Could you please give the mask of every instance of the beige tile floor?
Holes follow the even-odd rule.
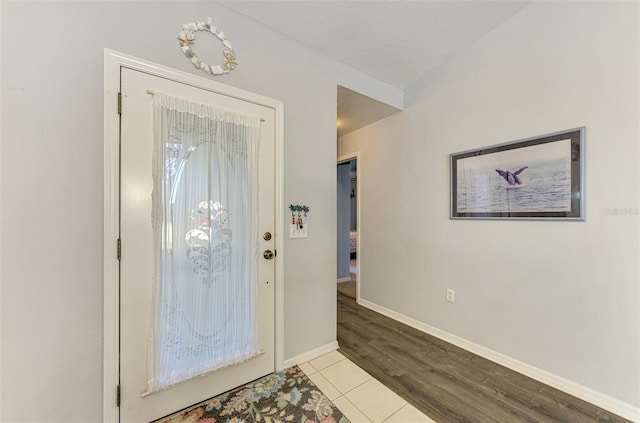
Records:
[[[434,421],[425,415],[353,363],[337,351],[334,351],[298,366],[308,375],[311,380],[340,410],[352,423],[433,423]]]

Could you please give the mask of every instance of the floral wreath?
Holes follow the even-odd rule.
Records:
[[[203,22],[192,22],[184,24],[181,31],[178,35],[181,49],[186,56],[191,60],[196,69],[200,69],[209,74],[216,75],[227,74],[237,66],[235,60],[236,56],[231,44],[226,38],[224,33],[212,25],[212,20],[209,16],[207,23]],[[225,60],[221,65],[210,65],[202,62],[198,57],[191,47],[194,43],[197,31],[207,31],[216,36],[222,43],[224,47],[223,52]]]

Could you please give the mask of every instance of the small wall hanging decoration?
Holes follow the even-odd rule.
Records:
[[[178,35],[179,44],[182,51],[193,64],[196,69],[200,69],[209,74],[216,75],[227,74],[237,66],[237,62],[235,62],[236,55],[229,41],[225,36],[224,32],[218,29],[214,26],[210,17],[207,22],[191,22],[184,24],[181,31]],[[223,53],[225,61],[219,65],[210,65],[201,61],[194,51],[191,46],[195,43],[196,31],[207,31],[216,36],[223,43]]]
[[[310,210],[309,206],[303,205],[304,206],[290,204],[289,208],[292,213],[290,228],[290,238],[307,238],[307,224],[303,222],[302,216],[303,212],[305,219],[308,215],[307,214]]]
[[[541,220],[585,220],[585,127],[573,129],[458,153],[450,154],[451,172],[451,219],[518,219]]]

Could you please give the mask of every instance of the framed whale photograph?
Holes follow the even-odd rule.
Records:
[[[539,220],[585,220],[585,207],[584,184],[585,127],[573,129],[457,153],[450,154],[451,188],[451,219],[506,219]]]

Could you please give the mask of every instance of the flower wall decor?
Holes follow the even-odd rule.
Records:
[[[201,21],[197,22],[191,22],[184,24],[178,36],[180,47],[183,52],[191,61],[196,69],[200,69],[209,74],[216,75],[227,74],[237,66],[236,57],[235,53],[229,41],[225,36],[224,32],[218,29],[214,26],[210,17],[206,23]],[[201,61],[192,48],[195,43],[196,33],[199,31],[207,31],[216,36],[223,43],[223,48],[224,62],[219,65],[210,65]]]

